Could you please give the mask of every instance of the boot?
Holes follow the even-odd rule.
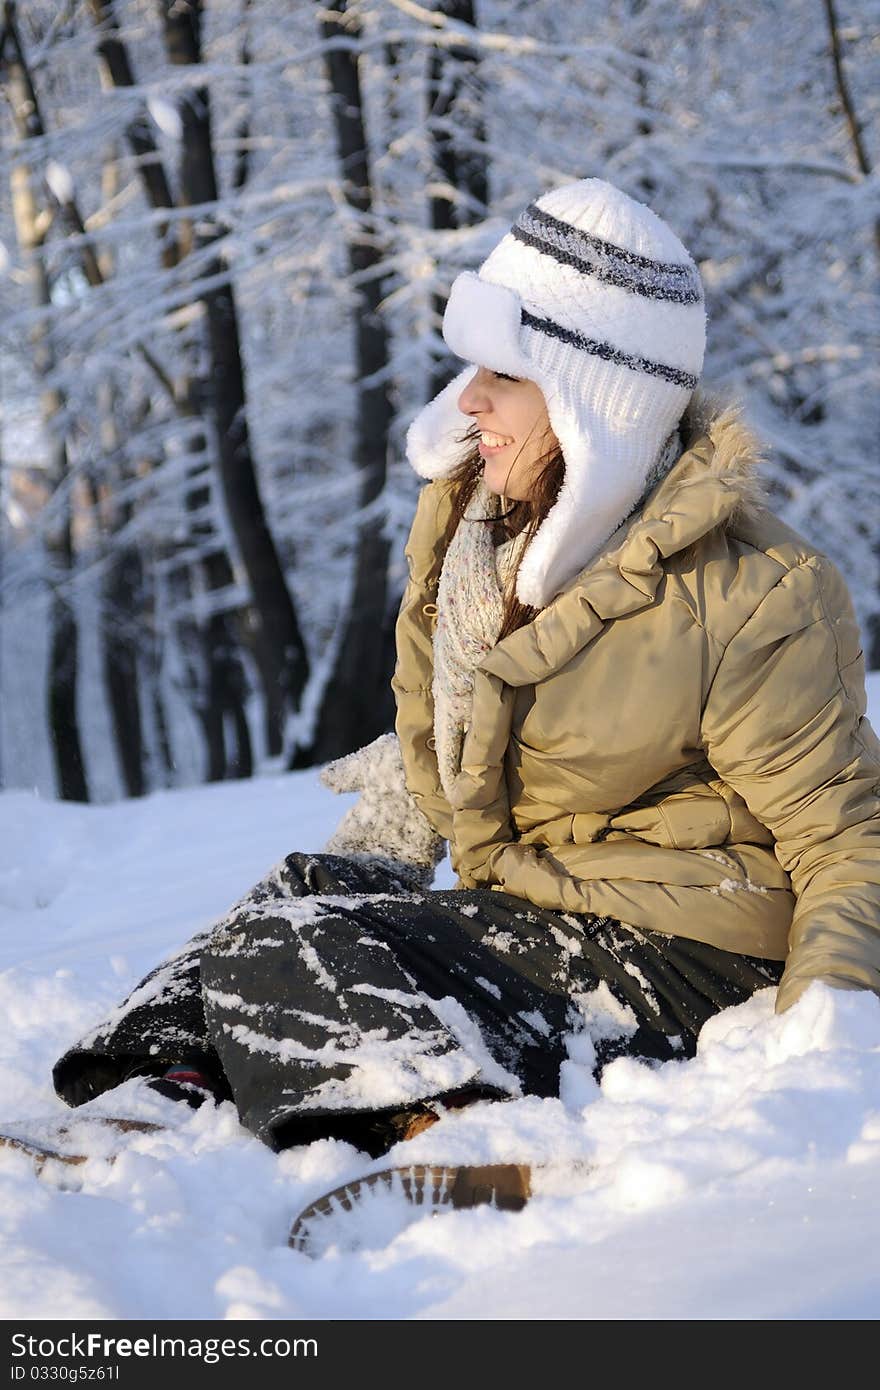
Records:
[[[374,1159],[380,1157],[397,1143],[414,1138],[439,1120],[445,1110],[459,1109],[483,1099],[510,1099],[509,1095],[495,1087],[475,1084],[454,1089],[427,1100],[415,1101],[408,1105],[379,1111],[359,1111],[316,1115],[305,1112],[295,1113],[274,1132],[273,1146],[277,1151],[310,1143],[321,1138],[333,1138],[348,1142]]]

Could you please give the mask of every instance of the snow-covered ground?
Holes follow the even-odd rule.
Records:
[[[445,1119],[383,1160],[371,1161],[346,1144],[326,1140],[275,1156],[239,1126],[232,1105],[189,1111],[128,1083],[124,1111],[171,1121],[168,1130],[129,1138],[115,1164],[96,1156],[77,1172],[79,1191],[66,1190],[60,1169],[36,1178],[23,1155],[0,1150],[0,1317],[17,1318],[872,1318],[880,1311],[880,999],[814,985],[790,1012],[775,1018],[769,989],[705,1026],[696,1059],[654,1068],[622,1058],[606,1068],[600,1088],[591,1080],[588,1038],[573,1036],[557,1100],[529,1098],[469,1109]],[[153,795],[143,800],[91,807],[51,803],[17,790],[0,797],[0,1122],[71,1114],[54,1097],[49,1073],[56,1057],[164,955],[210,923],[288,851],[320,849],[350,799],[331,796],[311,772]],[[532,1202],[518,1215],[483,1208],[414,1221],[387,1244],[311,1260],[285,1245],[293,1214],[328,1187],[395,1161],[530,1162],[537,1165]],[[875,727],[880,727],[880,674],[868,682]],[[452,882],[447,864],[436,882]]]

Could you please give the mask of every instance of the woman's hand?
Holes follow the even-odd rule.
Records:
[[[445,841],[437,835],[407,790],[399,743],[395,733],[387,733],[353,753],[329,763],[320,774],[322,782],[335,792],[360,792],[359,799],[346,813],[324,848],[325,852],[346,855],[369,855],[402,867],[408,879],[422,886],[430,886],[437,865],[445,851]]]

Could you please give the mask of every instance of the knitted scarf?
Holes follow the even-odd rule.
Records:
[[[493,542],[491,525],[480,519],[499,515],[501,500],[486,487],[481,477],[460,524],[456,529],[445,556],[438,585],[436,626],[433,640],[434,670],[432,687],[434,703],[434,736],[441,784],[447,795],[460,768],[462,743],[470,720],[475,666],[496,643],[502,626],[505,595],[527,538],[524,531],[496,547]]]
[[[436,625],[433,640],[433,664],[434,738],[441,785],[448,798],[461,764],[462,745],[470,721],[475,667],[496,643],[501,630],[505,597],[513,581],[527,539],[525,530],[497,547],[493,544],[492,527],[482,519],[498,516],[503,501],[486,487],[481,477],[461,522],[457,527],[445,555],[438,586]],[[677,428],[672,431],[646,479],[646,485],[630,516],[634,515],[681,454],[681,440]]]

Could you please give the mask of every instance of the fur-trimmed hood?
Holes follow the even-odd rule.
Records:
[[[754,429],[743,417],[744,405],[740,398],[730,399],[704,388],[698,388],[694,393],[679,425],[683,453],[693,449],[705,435],[712,439],[713,451],[704,464],[712,475],[723,478],[740,492],[742,505],[764,506],[766,497],[761,471],[768,458],[766,447]]]

